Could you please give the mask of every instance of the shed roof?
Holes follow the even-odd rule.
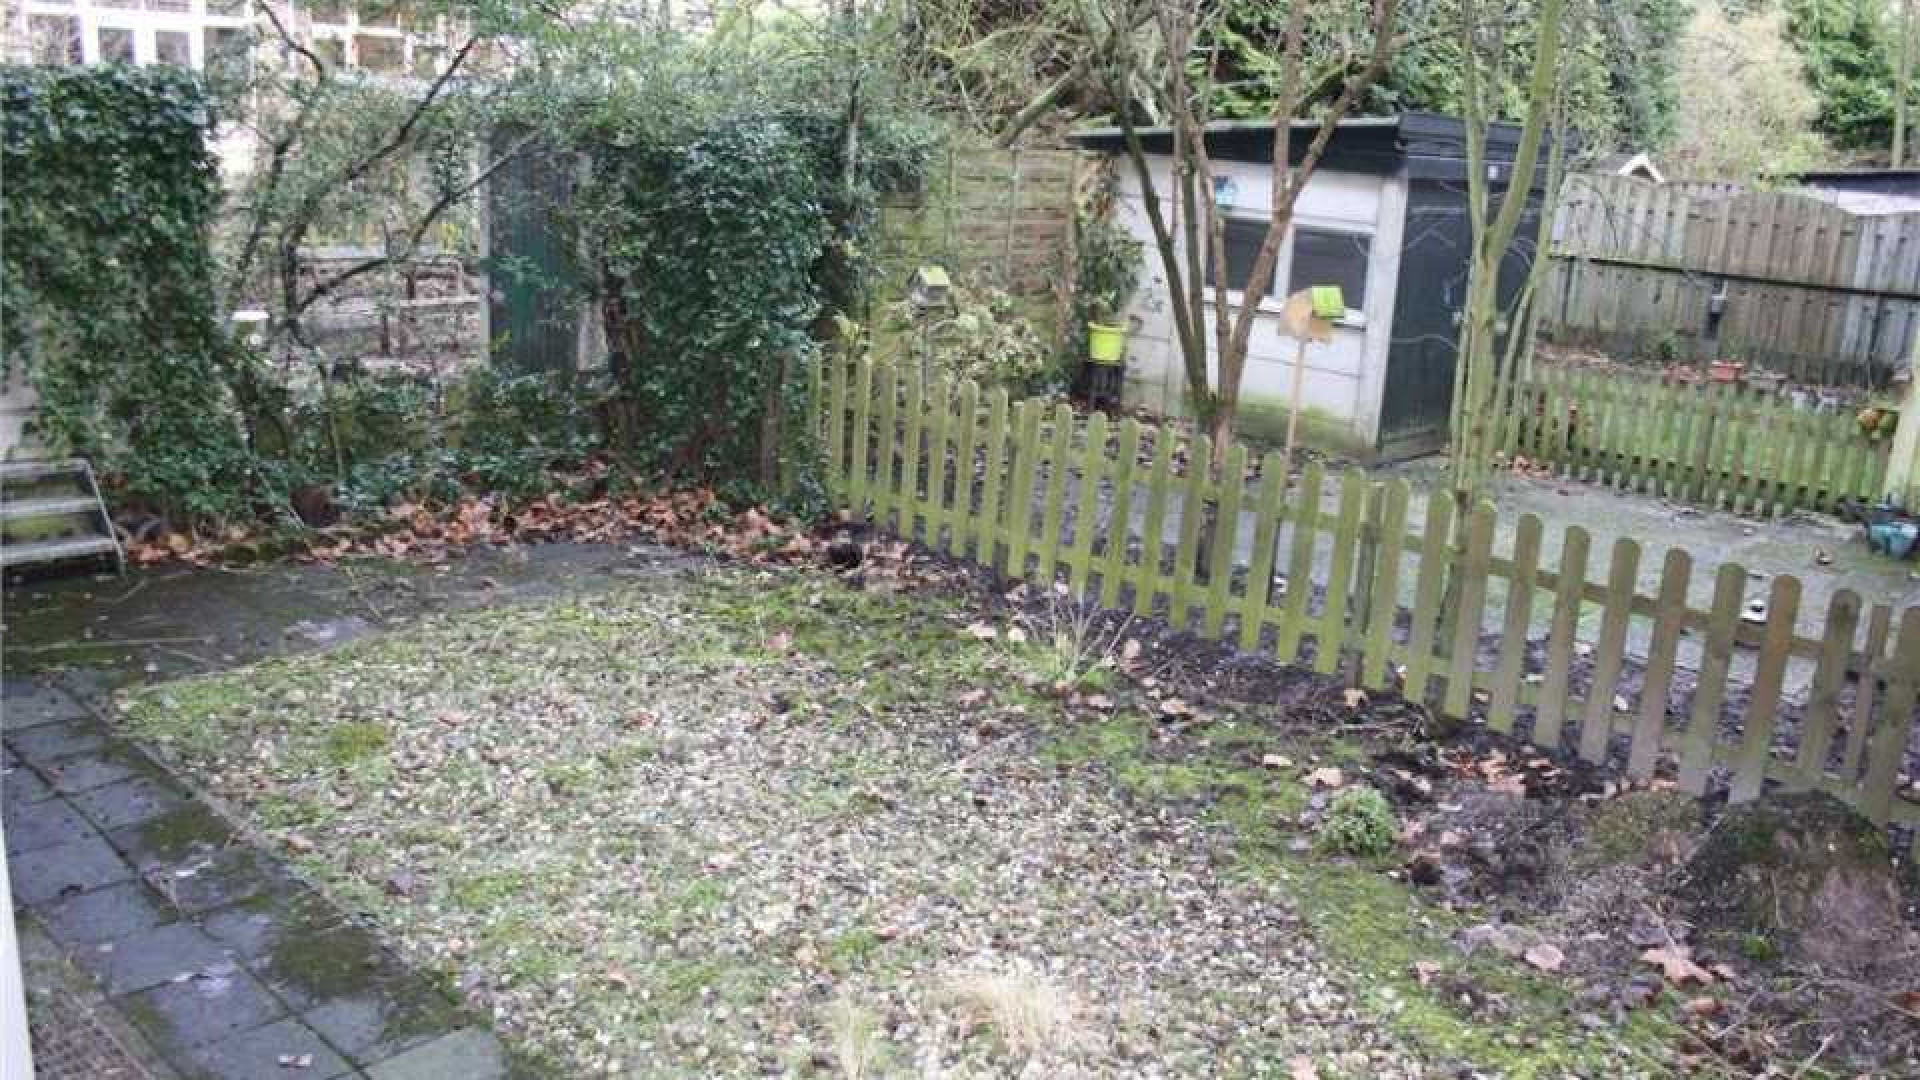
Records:
[[[1392,175],[1405,169],[1412,176],[1436,179],[1462,179],[1466,158],[1465,125],[1458,117],[1411,111],[1390,116],[1349,118],[1338,123],[1321,162],[1330,170]],[[1217,160],[1272,163],[1275,139],[1270,120],[1232,120],[1209,123],[1206,128],[1207,151]],[[1125,131],[1117,125],[1071,131],[1068,138],[1082,147],[1106,153],[1119,153],[1125,149]],[[1513,161],[1520,136],[1519,125],[1498,123],[1489,126],[1486,157],[1493,165]],[[1170,154],[1172,149],[1172,129],[1166,125],[1135,128],[1145,150],[1151,154]],[[1320,121],[1312,119],[1294,119],[1288,157],[1297,162],[1304,157],[1310,134],[1319,131]]]

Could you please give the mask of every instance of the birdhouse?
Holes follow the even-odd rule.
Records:
[[[923,265],[916,270],[909,282],[908,301],[916,311],[921,313],[949,309],[953,303],[953,289],[951,280],[944,268],[936,265]]]

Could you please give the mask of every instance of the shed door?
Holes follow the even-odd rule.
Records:
[[[496,172],[489,183],[489,242],[490,316],[493,361],[499,368],[515,373],[570,372],[575,368],[579,319],[572,287],[574,280],[568,246],[571,241],[555,210],[569,201],[573,184],[568,162],[535,145]],[[502,152],[522,135],[508,130],[495,135],[495,153]]]
[[[1456,320],[1464,304],[1471,238],[1463,183],[1413,179],[1410,186],[1390,351],[1381,407],[1377,456],[1384,460],[1398,460],[1443,450],[1447,444],[1458,335]],[[1538,217],[1537,199],[1530,203],[1502,265],[1499,298],[1503,309],[1510,307],[1530,268]]]

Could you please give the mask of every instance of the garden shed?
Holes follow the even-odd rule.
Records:
[[[1298,202],[1270,295],[1261,298],[1242,389],[1240,431],[1260,438],[1284,431],[1296,346],[1278,334],[1278,310],[1286,294],[1309,285],[1340,285],[1349,307],[1331,343],[1308,349],[1301,428],[1306,441],[1360,460],[1396,460],[1431,452],[1446,445],[1458,318],[1464,299],[1470,244],[1465,127],[1457,118],[1411,112],[1389,117],[1348,119],[1340,124]],[[1181,359],[1171,320],[1166,280],[1119,127],[1079,131],[1073,139],[1084,148],[1120,158],[1114,213],[1143,244],[1141,284],[1128,310],[1127,403],[1169,416],[1186,413]],[[1270,204],[1274,133],[1267,121],[1212,123],[1205,135],[1215,174],[1215,199],[1228,210],[1225,235],[1227,274],[1245,280],[1264,235]],[[1501,304],[1509,305],[1531,262],[1541,193],[1536,189],[1502,273]],[[1487,162],[1491,192],[1504,192],[1520,134],[1516,125],[1495,125],[1488,137]],[[1139,130],[1162,199],[1171,191],[1171,132],[1164,127]],[[1297,120],[1289,152],[1298,161],[1319,124]]]

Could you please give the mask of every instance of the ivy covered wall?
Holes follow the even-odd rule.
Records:
[[[41,399],[35,433],[47,444],[87,456],[131,490],[189,514],[228,514],[250,466],[235,390],[245,361],[229,344],[215,303],[209,237],[220,194],[218,171],[205,138],[213,120],[205,90],[193,73],[166,66],[142,68],[117,65],[81,68],[0,68],[4,123],[0,162],[5,178],[0,234],[0,312],[6,369],[23,371]]]

